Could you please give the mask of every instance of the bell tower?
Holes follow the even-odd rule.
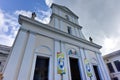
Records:
[[[51,7],[52,11],[51,20],[49,24],[50,25],[53,27],[54,27],[67,33],[71,35],[73,35],[80,38],[85,39],[84,35],[83,35],[81,30],[82,28],[83,27],[79,25],[78,20],[78,16],[73,13],[72,11],[67,8],[67,7],[56,4],[53,3]]]

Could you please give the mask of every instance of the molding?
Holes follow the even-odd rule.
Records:
[[[49,31],[51,31],[55,34],[60,34],[62,36],[70,38],[74,40],[79,41],[83,43],[91,46],[96,48],[101,49],[102,46],[98,45],[94,43],[92,43],[84,39],[71,35],[65,32],[50,26],[46,24],[41,23],[35,20],[33,20],[27,17],[20,15],[19,16],[19,23],[22,25],[23,22],[27,22],[31,24],[32,25],[36,25],[36,27],[39,27],[45,29]],[[34,33],[36,33],[35,31]],[[37,34],[39,34],[38,32]]]
[[[53,51],[48,46],[45,45],[40,45],[39,47],[35,48],[35,53],[42,53],[42,52],[40,52],[41,49],[45,49],[50,52],[48,53],[47,54],[52,55]],[[44,54],[44,53],[43,54]],[[45,54],[46,54],[46,53]]]
[[[60,35],[60,37],[63,37],[61,38],[56,38],[56,37],[52,35],[52,36],[50,36],[51,34],[50,34],[47,32],[46,34],[42,33],[40,32],[42,31],[38,32],[30,30],[28,31],[32,34],[34,34],[43,36],[56,40],[57,41],[61,41],[67,44],[73,45],[77,47],[83,48],[87,50],[88,50],[99,53],[101,52],[97,50],[97,51],[93,49],[91,49],[87,47],[84,47],[86,46],[90,46],[80,42],[80,44],[73,43],[76,42],[78,43],[80,41],[77,41],[73,39],[72,40],[71,38],[72,42],[67,40],[71,39],[67,37],[66,36],[66,40],[64,40],[65,36],[61,36],[62,35],[58,34],[56,35]],[[24,28],[22,28],[20,29],[27,32],[28,30]],[[54,31],[52,34],[55,34]],[[82,46],[80,45],[83,44],[84,46]],[[95,48],[94,46],[93,48]],[[48,36],[48,34],[49,34],[49,35]],[[96,49],[97,49],[97,48],[96,47]]]

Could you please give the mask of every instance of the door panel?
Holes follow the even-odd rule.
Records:
[[[70,64],[71,76],[71,80],[81,80],[80,71],[78,61],[78,59],[72,58],[70,58]]]
[[[49,58],[41,57],[38,56],[36,60],[36,64],[34,73],[34,77],[33,80],[48,80],[48,73],[49,69],[48,71],[49,65]]]

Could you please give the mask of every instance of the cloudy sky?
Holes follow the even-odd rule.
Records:
[[[20,25],[19,25],[17,21],[18,19],[18,15],[21,14],[30,17],[32,11],[37,13],[37,20],[41,21],[39,22],[47,23],[49,22],[49,18],[51,13],[50,6],[53,2],[67,7],[73,11],[73,12],[79,16],[79,24],[84,27],[83,28],[82,30],[84,35],[85,35],[86,39],[91,36],[92,37],[94,42],[102,46],[101,53],[102,51],[103,55],[107,54],[120,49],[119,45],[120,43],[120,4],[120,0],[28,0],[0,0],[0,44],[9,45],[7,46],[12,46],[13,43]]]

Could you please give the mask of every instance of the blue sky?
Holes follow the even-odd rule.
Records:
[[[120,36],[119,38],[120,32],[120,0],[73,0],[75,1],[71,0],[0,0],[0,44],[11,46],[12,46],[13,43],[20,25],[18,23],[18,15],[20,14],[30,17],[32,12],[36,12],[37,16],[37,20],[44,23],[48,23],[50,19],[51,12],[50,8],[49,8],[52,3],[56,3],[67,7],[76,14],[78,15],[79,19],[79,24],[84,27],[83,28],[82,31],[86,38],[87,40],[90,36],[92,37],[94,42],[102,46],[101,52],[104,54],[107,54],[120,49],[119,45],[117,44],[120,44]]]
[[[13,43],[15,38],[20,25],[18,23],[18,15],[20,14],[30,17],[32,12],[36,12],[37,14],[37,20],[44,23],[48,23],[50,15],[51,14],[50,9],[46,4],[45,0],[0,0],[0,44],[11,46],[12,46]]]
[[[32,11],[36,11],[34,10],[38,9],[46,11],[48,10],[48,6],[46,5],[45,0],[0,0],[0,7],[1,9],[6,11],[11,12],[18,10],[24,10],[29,11],[27,10]]]

